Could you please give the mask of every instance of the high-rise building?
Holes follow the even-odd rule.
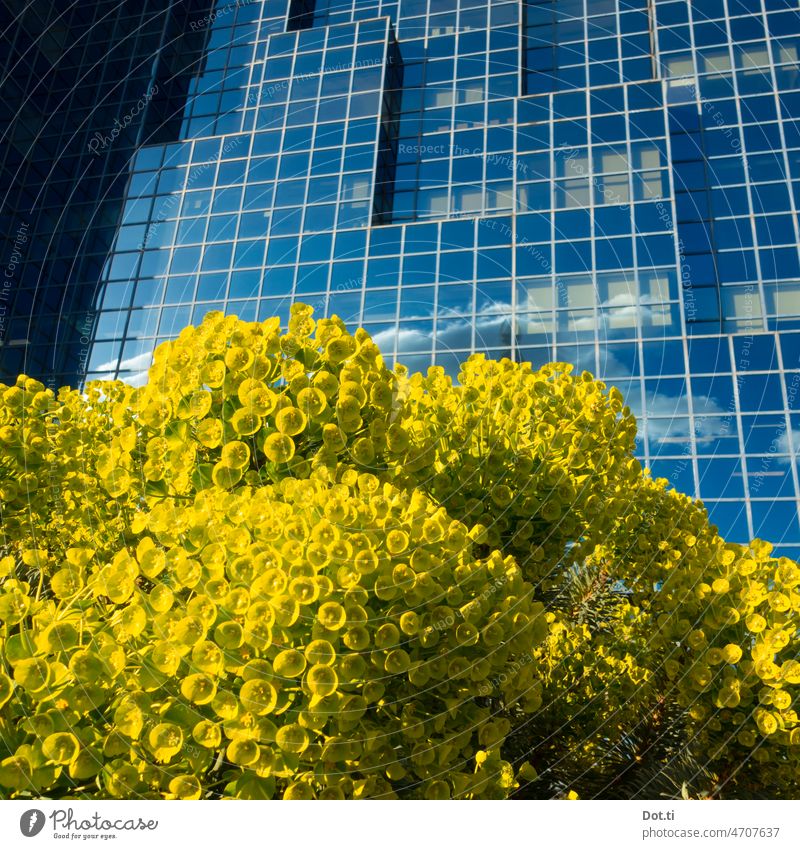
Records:
[[[54,384],[75,383],[85,370],[91,344],[98,295],[103,284],[103,268],[114,241],[127,186],[131,157],[139,145],[179,136],[189,79],[197,74],[208,33],[191,29],[190,21],[208,11],[211,0],[139,0],[135,3],[115,0],[75,0],[67,4],[0,0],[0,91],[4,105],[0,123],[0,374],[5,380],[23,371],[41,376]]]
[[[102,376],[141,381],[154,346],[214,309],[250,319],[287,315],[293,299],[369,329],[387,357],[419,370],[434,362],[455,376],[460,361],[474,351],[533,362],[568,361],[619,386],[639,420],[639,456],[655,475],[704,500],[724,536],[736,541],[763,534],[789,556],[800,556],[798,453],[800,446],[800,221],[800,9],[794,0],[228,0],[186,14],[179,53],[201,57],[154,73],[187,81],[154,118],[160,137],[137,136],[110,254],[71,246],[75,259],[103,256],[89,302],[55,311],[58,327],[72,328],[90,310],[93,333],[82,379]],[[20,368],[41,369],[48,340],[29,334]],[[144,96],[149,82],[144,75],[126,87],[128,101]],[[154,40],[152,60],[163,55],[169,39]],[[99,152],[103,163],[119,149],[114,141]],[[175,22],[187,4],[166,3]],[[72,284],[56,274],[44,287]]]

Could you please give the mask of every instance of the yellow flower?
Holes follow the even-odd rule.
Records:
[[[70,764],[77,756],[80,749],[80,743],[73,733],[61,732],[57,732],[46,737],[42,744],[42,751],[47,759],[57,764]]]
[[[297,396],[297,407],[307,416],[312,419],[317,418],[327,408],[327,399],[325,393],[319,387],[307,387],[300,390]]]
[[[722,651],[725,662],[731,664],[736,664],[741,660],[743,652],[739,646],[732,644],[727,644]]]
[[[156,725],[148,734],[148,743],[157,761],[163,763],[167,763],[182,749],[184,740],[183,732],[178,725],[168,722],[164,722]]]
[[[246,681],[242,686],[239,696],[239,700],[246,710],[255,715],[265,715],[273,711],[277,703],[277,692],[274,686],[268,681],[256,678]]]
[[[338,684],[338,677],[334,669],[328,665],[320,664],[315,664],[308,671],[305,679],[306,685],[314,697],[326,697],[337,691]]]
[[[305,429],[307,421],[305,414],[300,410],[294,407],[289,406],[281,409],[275,416],[275,425],[278,431],[289,436],[295,436],[301,433]]]
[[[282,750],[292,754],[300,754],[304,752],[308,746],[309,740],[307,731],[299,725],[295,723],[281,726],[276,733],[275,741]]]
[[[409,543],[408,534],[401,530],[391,530],[386,537],[386,546],[388,551],[394,555],[400,554],[406,550]]]
[[[780,668],[780,675],[781,679],[788,684],[800,684],[800,662],[793,660],[788,660],[783,662]]]
[[[326,602],[320,606],[317,616],[318,620],[322,626],[329,630],[338,630],[342,628],[346,622],[347,616],[345,609],[338,602]]]
[[[285,463],[290,461],[294,455],[295,451],[295,444],[291,437],[282,433],[273,433],[268,436],[264,443],[264,453],[268,460],[275,463]]]
[[[233,468],[242,468],[248,465],[250,458],[250,449],[246,444],[240,441],[232,441],[225,444],[222,449],[221,460],[224,464]]]
[[[293,678],[301,676],[305,670],[306,666],[306,659],[299,651],[292,649],[287,649],[279,653],[273,662],[273,669],[278,676],[285,678]]]
[[[221,443],[223,435],[223,423],[216,419],[206,419],[198,424],[196,434],[198,442],[202,445],[209,448],[215,448]]]
[[[336,364],[340,363],[352,356],[355,352],[355,340],[348,335],[344,335],[330,341],[327,345],[325,350],[326,356],[329,362]]]
[[[246,372],[252,365],[254,360],[254,356],[252,351],[242,347],[235,346],[231,346],[226,353],[225,358],[225,364],[227,368],[235,372]]]
[[[234,468],[221,461],[214,465],[212,472],[212,479],[217,487],[224,489],[229,489],[239,482],[242,477],[244,471],[240,468]]]
[[[250,408],[241,408],[232,415],[230,422],[231,426],[238,435],[243,436],[250,436],[256,433],[262,427],[262,419]]]

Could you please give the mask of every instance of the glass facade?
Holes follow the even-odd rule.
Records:
[[[471,351],[532,362],[569,361],[619,386],[639,420],[639,456],[655,475],[704,500],[724,536],[737,541],[760,535],[776,541],[782,554],[800,557],[798,454],[800,447],[800,221],[800,11],[790,0],[569,0],[499,2],[487,0],[237,0],[196,9],[184,21],[181,35],[159,41],[159,57],[175,42],[197,61],[152,63],[159,78],[184,80],[147,120],[158,131],[132,140],[109,251],[71,248],[73,257],[95,259],[89,300],[52,312],[61,328],[91,317],[91,342],[79,378],[112,377],[141,382],[155,346],[213,309],[250,319],[287,315],[294,299],[368,329],[387,356],[417,370],[436,362],[452,375]],[[39,371],[50,342],[30,335],[22,347],[7,333],[1,352],[5,371]],[[51,277],[40,291],[62,285]]]
[[[44,377],[55,386],[78,381],[86,369],[105,260],[114,240],[127,184],[131,156],[140,144],[178,136],[188,85],[206,51],[207,32],[190,28],[190,23],[209,6],[208,0],[119,2],[115,0],[76,0],[67,4],[0,0],[0,89],[4,105],[0,123],[0,373],[6,378],[24,371]]]

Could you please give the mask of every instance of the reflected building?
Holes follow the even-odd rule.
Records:
[[[541,363],[569,361],[619,386],[640,421],[639,456],[655,475],[705,500],[723,535],[738,541],[759,534],[780,542],[782,553],[800,556],[797,453],[800,446],[800,231],[800,12],[789,0],[279,0],[231,1],[183,11],[182,61],[151,63],[157,79],[180,80],[133,140],[103,236],[115,239],[109,252],[70,248],[74,263],[92,255],[91,298],[56,312],[59,326],[71,327],[88,308],[92,321],[91,346],[82,378],[111,377],[141,382],[155,346],[215,309],[250,320],[287,315],[292,300],[368,328],[387,356],[417,370],[436,362],[452,375],[472,351]],[[6,335],[3,362],[41,372],[46,344],[30,335],[15,349]],[[55,275],[42,290],[55,292],[66,278]],[[164,39],[151,47],[157,60],[168,46]]]

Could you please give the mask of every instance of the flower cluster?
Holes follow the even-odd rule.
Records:
[[[397,476],[402,485],[424,489],[456,516],[486,526],[485,544],[515,555],[531,579],[555,580],[554,563],[559,574],[601,538],[627,495],[628,488],[642,472],[632,455],[636,430],[635,421],[618,391],[594,379],[586,372],[574,377],[570,365],[557,363],[535,371],[526,363],[487,361],[483,355],[473,355],[463,364],[457,385],[437,367],[408,381],[405,417],[392,436],[395,444],[390,444]],[[577,539],[581,545],[567,551]]]
[[[437,366],[411,377],[401,365],[390,371],[366,331],[349,332],[338,318],[315,320],[310,307],[295,305],[285,333],[276,319],[254,324],[214,312],[157,349],[146,386],[101,382],[55,394],[27,376],[0,388],[0,730],[0,792],[10,796],[201,798],[502,798],[528,784],[543,795],[592,796],[588,777],[601,768],[603,783],[652,718],[683,726],[690,750],[709,760],[714,780],[740,794],[799,790],[798,655],[799,568],[757,540],[748,547],[727,545],[709,523],[703,506],[652,480],[633,457],[636,423],[618,391],[559,362],[543,368],[471,356],[454,382]]]
[[[528,649],[548,633],[543,611],[512,557],[474,558],[468,529],[432,502],[350,468],[336,482],[315,471],[309,479],[286,478],[277,485],[225,494],[208,487],[187,503],[173,506],[168,522],[158,512],[150,513],[135,550],[124,548],[108,563],[95,563],[91,551],[70,548],[71,567],[82,579],[71,583],[54,574],[46,597],[33,598],[26,584],[6,579],[0,614],[7,629],[25,623],[3,643],[12,678],[0,676],[0,689],[17,748],[0,765],[0,784],[9,789],[51,792],[96,778],[107,794],[199,798],[215,752],[224,753],[223,794],[241,798],[448,797],[499,797],[514,785],[513,768],[497,757],[509,724],[475,701],[487,683],[512,663],[517,673],[489,689],[491,695],[533,712],[539,705]],[[430,521],[443,525],[443,541],[428,544],[422,528]],[[488,595],[482,591],[490,580],[499,590]]]
[[[772,557],[772,544],[756,539],[747,546],[726,544],[708,518],[703,505],[667,488],[667,482],[644,477],[631,492],[631,506],[594,556],[600,561],[613,562],[617,576],[646,600],[648,611],[646,623],[649,645],[660,648],[660,666],[679,705],[684,709],[692,749],[711,761],[721,782],[747,796],[773,793],[777,785],[786,796],[800,792],[800,720],[796,711],[800,680],[800,568],[793,560]]]

